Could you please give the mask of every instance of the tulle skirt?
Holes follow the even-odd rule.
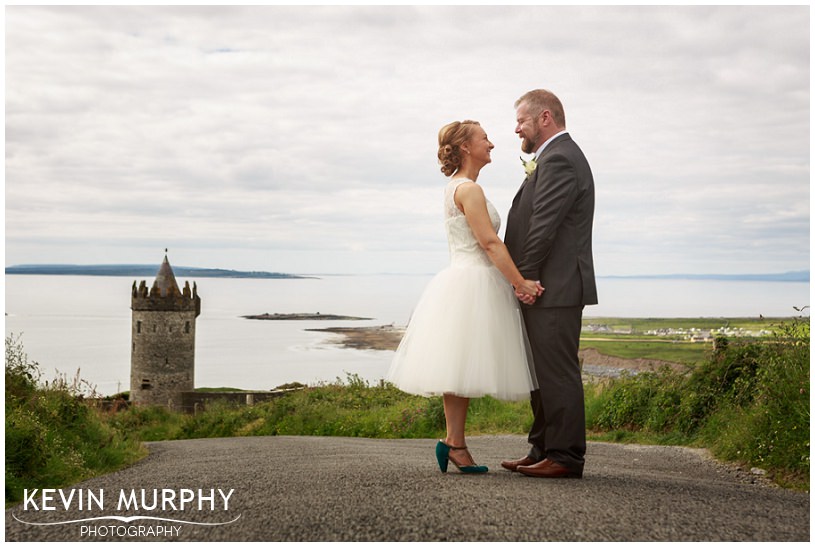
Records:
[[[394,356],[387,378],[404,392],[425,396],[449,393],[464,397],[477,397],[488,395],[504,400],[530,399],[530,391],[537,388],[532,371],[532,359],[519,304],[511,286],[493,265],[451,265],[432,278],[418,302],[410,319],[404,336]]]

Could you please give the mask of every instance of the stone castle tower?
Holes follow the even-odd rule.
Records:
[[[181,411],[182,392],[194,390],[195,321],[200,312],[200,301],[195,283],[191,291],[188,281],[182,292],[179,288],[166,255],[150,291],[143,280],[138,287],[133,282],[131,303],[132,317],[131,378],[130,401],[138,405],[164,405]]]

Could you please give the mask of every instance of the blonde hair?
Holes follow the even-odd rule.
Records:
[[[540,115],[544,110],[549,110],[555,123],[561,128],[566,128],[564,108],[560,100],[550,91],[543,89],[537,89],[526,93],[516,101],[514,105],[516,109],[523,103],[526,103],[529,115],[536,117]]]
[[[479,122],[470,120],[456,121],[443,126],[439,132],[438,139],[439,144],[438,155],[438,160],[441,167],[441,171],[444,175],[449,177],[460,168],[462,159],[461,154],[461,145],[470,139],[474,125],[479,126]]]

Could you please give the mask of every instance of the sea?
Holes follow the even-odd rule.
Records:
[[[309,385],[346,381],[351,374],[374,384],[387,374],[393,351],[348,349],[338,344],[341,335],[310,330],[332,327],[406,326],[414,306],[432,275],[321,275],[314,278],[294,279],[177,278],[180,284],[196,282],[202,303],[201,315],[197,318],[195,386],[266,390],[294,381]],[[44,381],[58,376],[81,379],[101,395],[111,395],[129,389],[131,321],[130,299],[133,280],[128,277],[5,275],[5,335],[19,339],[29,360],[38,363]],[[790,317],[801,315],[796,309],[810,305],[809,282],[792,282],[611,278],[599,277],[598,282],[600,305],[585,307],[584,317]],[[243,315],[314,313],[359,317],[364,320],[304,320],[290,321],[250,320]]]

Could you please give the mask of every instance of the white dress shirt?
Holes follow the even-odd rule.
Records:
[[[560,136],[567,133],[568,131],[564,129],[551,137],[541,145],[538,149],[535,154],[535,161],[538,160],[545,147],[555,139]]]

